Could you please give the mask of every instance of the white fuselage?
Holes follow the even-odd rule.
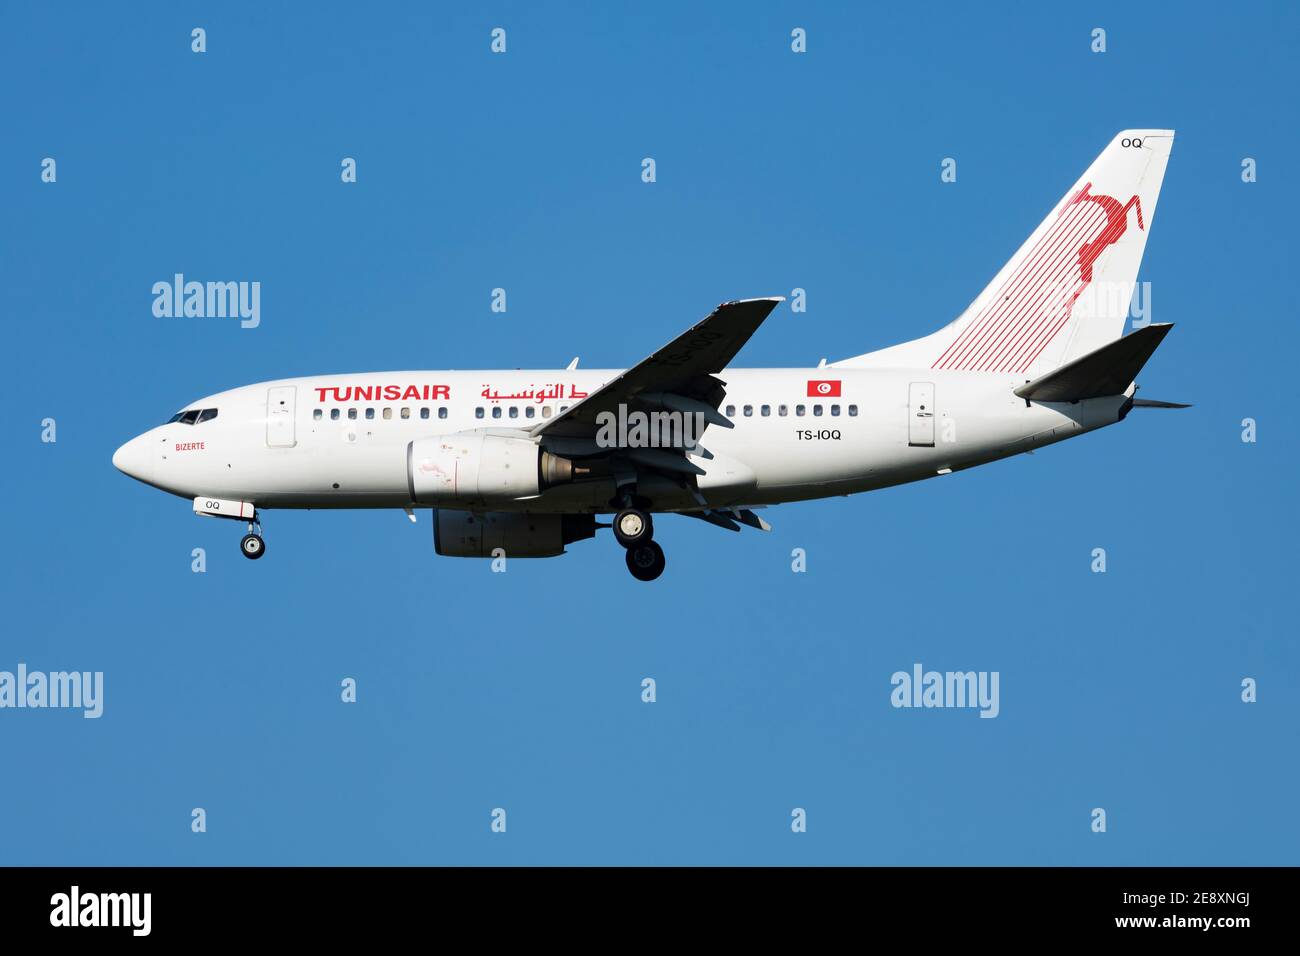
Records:
[[[217,411],[216,417],[193,424],[175,422],[155,427],[126,443],[113,458],[117,466],[137,479],[187,499],[202,496],[248,502],[259,508],[400,508],[413,506],[406,449],[413,440],[480,429],[523,431],[542,423],[620,374],[618,370],[394,372],[309,377],[261,383],[214,394],[185,408]],[[1116,422],[1123,416],[1126,395],[1059,404],[1028,403],[1012,393],[1024,376],[926,369],[830,368],[813,369],[727,369],[718,376],[727,386],[722,410],[736,427],[709,426],[700,443],[713,455],[699,490],[711,507],[767,504],[855,493],[931,477],[1020,453]],[[563,484],[520,499],[443,501],[441,507],[546,513],[610,513],[612,479]],[[658,511],[698,509],[700,500],[677,480],[652,475],[637,487]],[[839,396],[810,397],[810,381],[838,381]]]

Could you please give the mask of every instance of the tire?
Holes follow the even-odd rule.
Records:
[[[651,516],[647,513],[634,508],[628,508],[620,511],[615,515],[613,526],[614,535],[619,544],[625,548],[631,548],[642,543],[649,542],[653,536],[653,525]]]
[[[657,579],[663,572],[666,566],[666,559],[662,549],[655,541],[651,540],[631,547],[627,550],[625,558],[629,572],[640,581],[651,581]]]
[[[263,539],[259,535],[250,533],[246,535],[241,539],[240,546],[241,552],[247,558],[251,560],[261,559],[265,552],[265,544]]]

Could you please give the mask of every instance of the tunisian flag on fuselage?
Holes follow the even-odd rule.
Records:
[[[825,398],[841,396],[841,380],[808,380],[807,385],[807,396]]]

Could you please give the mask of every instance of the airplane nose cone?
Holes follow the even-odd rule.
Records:
[[[142,437],[137,437],[122,445],[113,455],[112,462],[117,469],[127,475],[138,480],[148,481],[151,462],[149,451]]]

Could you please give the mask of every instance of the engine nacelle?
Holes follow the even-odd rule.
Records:
[[[457,557],[491,558],[495,549],[500,549],[507,558],[548,557],[564,553],[565,545],[594,536],[596,529],[595,516],[589,515],[530,514],[508,512],[490,512],[478,514],[439,508],[435,510],[433,523],[435,551],[439,555]]]
[[[475,431],[468,431],[416,440],[410,443],[407,450],[408,483],[411,500],[418,504],[478,504],[509,501],[538,495],[544,488],[573,480],[573,465],[569,460],[540,450],[539,446],[529,438]]]

